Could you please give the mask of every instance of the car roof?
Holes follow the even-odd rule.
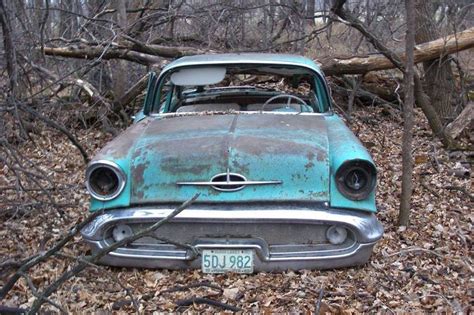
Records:
[[[253,53],[234,53],[230,54],[207,54],[182,57],[170,63],[163,69],[162,73],[166,72],[175,68],[188,66],[205,65],[215,65],[238,64],[264,64],[298,66],[307,68],[321,75],[323,75],[319,65],[312,60],[303,56],[287,54],[254,53]]]

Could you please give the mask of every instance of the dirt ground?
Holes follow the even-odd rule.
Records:
[[[378,167],[378,215],[385,228],[384,237],[377,246],[369,263],[361,267],[337,270],[317,271],[300,270],[277,273],[206,275],[197,270],[179,271],[91,267],[63,285],[51,298],[70,312],[132,312],[137,310],[148,313],[155,311],[222,311],[220,307],[195,302],[189,306],[178,306],[194,298],[208,298],[252,312],[314,311],[319,303],[320,311],[335,313],[358,312],[471,312],[473,308],[474,288],[472,238],[473,223],[471,179],[458,179],[451,172],[463,158],[462,153],[449,155],[433,137],[423,116],[417,111],[414,144],[415,169],[414,174],[414,192],[410,226],[406,231],[396,227],[401,180],[401,148],[402,128],[399,119],[380,108],[367,108],[356,112],[351,127],[369,149]],[[0,263],[8,260],[20,260],[52,246],[68,229],[86,216],[88,209],[88,198],[84,185],[84,163],[76,148],[63,136],[55,132],[42,130],[40,135],[32,135],[35,145],[31,144],[20,146],[20,152],[52,179],[56,186],[36,201],[30,197],[36,193],[18,193],[13,189],[0,190],[0,209],[10,209],[0,223]],[[88,250],[78,237],[62,251],[63,257],[55,257],[31,270],[30,274],[33,284],[40,289],[74,265],[76,261],[64,257],[85,254]],[[1,304],[27,308],[34,299],[26,281],[20,280]],[[95,130],[77,130],[76,135],[91,155],[111,138]],[[13,172],[5,166],[0,166],[0,187],[16,186]],[[10,270],[1,270],[0,284],[3,284]],[[56,310],[47,304],[42,310]],[[137,303],[131,303],[127,291]]]

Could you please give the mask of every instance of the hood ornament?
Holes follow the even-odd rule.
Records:
[[[247,180],[246,176],[236,173],[231,173],[229,169],[227,169],[226,173],[220,173],[212,177],[210,181],[180,182],[175,183],[180,186],[210,186],[214,189],[219,191],[228,192],[238,191],[242,189],[248,185],[271,185],[282,184],[281,180],[255,181]]]

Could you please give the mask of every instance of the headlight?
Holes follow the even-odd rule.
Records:
[[[374,166],[370,163],[364,160],[351,160],[342,164],[336,172],[336,184],[339,191],[348,198],[354,200],[362,200],[368,197],[368,196],[374,189],[376,182],[376,171]]]
[[[86,187],[90,194],[96,199],[103,201],[114,199],[120,194],[125,186],[126,177],[124,173],[118,165],[109,161],[97,161],[90,164],[86,172]]]
[[[332,225],[334,226],[329,227],[327,231],[326,232],[326,237],[328,241],[332,244],[337,245],[344,243],[344,242],[347,238],[347,230],[345,227]]]

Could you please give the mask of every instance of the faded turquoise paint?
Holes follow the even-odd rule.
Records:
[[[335,115],[325,117],[328,127],[328,134],[329,148],[331,159],[331,166],[330,203],[331,207],[340,208],[344,208],[376,212],[375,197],[375,190],[370,194],[368,198],[360,201],[354,201],[346,198],[337,190],[335,179],[335,173],[340,166],[346,161],[356,159],[366,160],[373,164],[372,158],[358,139],[344,123],[341,118]]]
[[[124,191],[116,199],[106,202],[91,200],[91,211],[123,207],[150,202],[181,202],[200,192],[199,202],[292,201],[329,201],[331,207],[376,212],[375,191],[364,201],[352,201],[340,194],[335,185],[335,173],[340,165],[347,160],[362,159],[373,162],[368,152],[337,115],[331,114],[320,116],[256,114],[241,114],[190,116],[166,118],[160,115],[146,118],[146,111],[137,116],[135,124],[111,142],[96,156],[94,160],[110,160],[118,164],[128,176]],[[209,181],[212,176],[226,172],[227,168],[232,172],[243,174],[249,180],[283,180],[283,185],[248,186],[238,192],[220,192],[208,187],[177,186],[176,181]],[[329,95],[324,78],[318,66],[310,60],[299,56],[283,55],[270,55],[272,63],[291,63],[310,68],[323,79],[317,81],[318,89],[326,91],[324,98],[318,101],[329,103]],[[196,56],[177,60],[166,67],[162,73],[180,66],[206,63],[206,60],[215,60],[214,56]],[[220,55],[220,63],[231,58],[235,63],[238,56],[246,59],[244,55]],[[151,75],[148,94],[155,90],[157,82]],[[149,104],[153,101],[147,96],[145,104]],[[261,55],[266,63],[269,55]]]
[[[130,205],[131,187],[130,169],[131,155],[136,142],[141,136],[150,122],[150,119],[144,118],[139,121],[128,128],[117,137],[106,145],[94,158],[94,161],[103,160],[112,161],[119,165],[126,175],[127,180],[123,192],[116,198],[110,201],[101,201],[91,198],[90,210],[94,211],[102,209],[108,209],[112,208],[125,207]]]
[[[334,173],[345,160],[364,159],[373,163],[367,151],[337,115],[317,116],[307,115],[236,114],[225,115],[188,116],[168,118],[158,117],[146,119],[134,125],[106,146],[95,158],[115,161],[127,175],[127,183],[123,193],[116,199],[106,202],[92,200],[91,210],[124,207],[134,204],[153,202],[180,202],[200,191],[200,202],[288,201],[329,201],[331,207],[354,209],[375,212],[375,193],[362,201],[352,201],[340,194],[335,185]],[[283,180],[282,185],[248,186],[237,192],[219,192],[209,187],[176,186],[176,181],[207,181],[216,174],[225,172],[228,166],[230,171],[243,174],[250,180]]]
[[[329,201],[329,159],[327,155],[328,146],[326,134],[326,126],[324,117],[287,115],[244,114],[239,115],[184,116],[157,120],[151,124],[145,134],[137,143],[132,156],[131,175],[132,181],[131,204],[184,201],[197,192],[201,193],[199,202],[292,201]],[[249,180],[281,180],[283,184],[273,185],[248,186],[238,192],[219,192],[210,187],[176,186],[177,181],[209,181],[213,175],[226,172],[228,167],[231,172],[243,174]]]
[[[127,181],[123,191],[118,197],[112,200],[108,201],[101,201],[91,198],[90,211],[94,211],[104,209],[116,208],[125,207],[130,205],[131,187],[131,181],[129,171],[130,167],[128,158],[116,160],[118,159],[109,159],[113,161],[120,166],[127,176]]]

